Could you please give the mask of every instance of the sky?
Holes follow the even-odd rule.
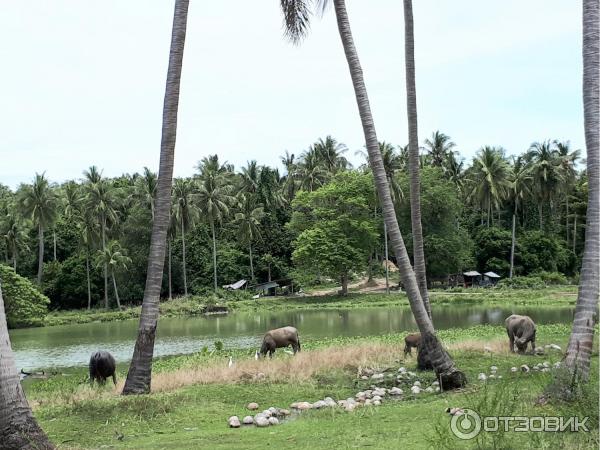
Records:
[[[81,178],[84,170],[95,164],[108,176],[158,169],[162,112],[174,0],[105,0],[99,2],[72,0],[0,2],[0,60],[0,182],[13,188],[44,171],[55,182]],[[278,0],[235,0],[210,2],[191,0],[184,55],[174,176],[191,176],[200,158],[215,153],[238,168],[255,158],[260,164],[281,166],[279,158],[286,150],[297,155],[319,138],[330,134],[348,147],[347,157],[358,166],[363,160],[354,153],[365,145],[349,74],[332,9],[313,19],[310,36],[298,47],[284,40]],[[581,73],[581,2],[560,0],[413,0],[419,136],[421,142],[437,129],[449,135],[468,162],[482,145],[503,146],[509,155],[524,152],[533,141],[548,139],[570,140],[573,148],[584,149]],[[407,140],[402,0],[347,0],[348,13],[365,77],[379,140],[405,145]]]

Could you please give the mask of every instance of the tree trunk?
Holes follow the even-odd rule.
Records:
[[[566,228],[565,226],[566,232],[566,244],[568,248],[569,240],[569,231],[570,233],[569,224],[569,196],[567,192],[566,197]]]
[[[181,223],[182,245],[182,267],[183,271],[184,291],[184,295],[186,296],[188,295],[187,284],[186,256],[185,235],[185,231],[184,226],[183,217],[182,215]]]
[[[175,5],[170,53],[164,103],[161,147],[155,211],[148,264],[147,277],[137,338],[132,359],[123,391],[123,395],[132,394],[149,393],[151,388],[151,373],[155,336],[159,313],[159,303],[166,248],[166,240],[171,208],[171,194],[177,124],[179,93],[189,0],[176,0]]]
[[[516,221],[517,207],[515,203],[515,209],[513,213],[512,220],[512,239],[511,246],[510,263],[509,278],[513,278],[514,264],[515,243],[516,239]]]
[[[342,296],[346,296],[348,292],[348,275],[347,273],[343,273],[341,276],[341,290],[340,292]]]
[[[576,254],[576,250],[577,232],[577,215],[575,215],[574,220],[573,239],[573,253]]]
[[[419,156],[416,87],[415,63],[414,58],[414,38],[412,4],[412,0],[404,0],[405,42],[405,59],[408,127],[409,141],[409,165],[410,187],[411,223],[412,228],[413,250],[414,270],[418,284],[421,297],[428,315],[431,321],[431,313],[426,275],[426,265],[423,244],[423,238],[421,218]]]
[[[543,229],[543,203],[541,202],[540,201],[538,206],[539,218],[539,226],[541,232]]]
[[[269,261],[268,266],[268,280],[270,283],[271,279],[271,264]],[[319,278],[320,280],[320,276],[319,274]]]
[[[16,253],[13,253],[13,268],[16,273],[17,270],[17,257]]]
[[[88,304],[87,309],[90,310],[91,308],[91,288],[90,273],[89,252],[86,252],[86,270],[87,284]]]
[[[584,250],[578,296],[573,323],[573,327],[565,357],[566,366],[577,371],[583,380],[588,380],[589,374],[597,307],[600,295],[600,78],[600,2],[596,0],[583,0],[583,92],[585,136],[587,153],[588,199]]]
[[[217,279],[217,266],[216,245],[216,238],[214,222],[213,220],[210,221],[213,245],[213,267],[214,285],[214,289],[216,293],[216,291],[218,286]]]
[[[121,306],[119,297],[118,292],[116,280],[115,276],[114,271],[111,271],[111,275],[113,280],[113,284],[117,306],[118,309],[121,310]]]
[[[33,416],[20,383],[9,338],[2,292],[0,286],[0,438],[0,448],[19,450],[23,449],[36,450],[55,449]]]
[[[412,269],[398,224],[380,151],[365,84],[360,63],[353,40],[344,0],[334,0],[335,9],[339,32],[348,64],[369,156],[369,162],[372,168],[375,182],[391,244],[398,261],[400,273],[415,320],[421,332],[425,349],[431,357],[431,361],[441,385],[441,389],[451,389],[464,386],[467,381],[465,375],[457,369],[454,363],[437,338],[431,321],[421,298],[415,274]]]
[[[255,278],[254,275],[253,261],[252,248],[251,243],[249,243],[249,253],[250,265],[251,275],[251,279],[253,282]]]
[[[104,291],[105,309],[109,309],[108,292],[108,270],[106,260],[103,265],[104,285]],[[106,249],[106,220],[103,216],[102,221],[102,247],[104,253]]]
[[[384,232],[385,254],[386,265],[385,269],[386,289],[386,293],[388,294],[390,293],[389,280],[389,261],[388,246],[387,227],[384,221]]]
[[[168,243],[168,290],[169,300],[172,300],[172,263],[171,240],[170,238],[167,239]]]
[[[56,233],[54,229],[53,232],[53,260],[56,261],[57,259],[57,244]]]
[[[41,223],[38,227],[38,235],[39,239],[38,252],[38,267],[37,282],[39,286],[41,286],[42,280],[43,267],[44,245],[44,231]]]

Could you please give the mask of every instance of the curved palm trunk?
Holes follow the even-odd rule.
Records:
[[[56,261],[57,257],[57,242],[56,233],[54,229],[53,232],[53,260]]]
[[[409,164],[411,219],[413,247],[414,270],[419,287],[420,294],[429,318],[431,319],[431,313],[427,286],[425,257],[423,245],[423,239],[421,219],[420,185],[419,162],[418,130],[416,96],[416,83],[414,55],[414,39],[412,5],[412,0],[404,0],[405,38],[405,59],[407,102],[408,130],[409,138]]]
[[[513,278],[514,264],[515,243],[516,241],[516,222],[517,206],[515,203],[515,206],[512,218],[512,237],[511,246],[510,263],[509,278]]]
[[[90,269],[89,252],[87,252],[86,255],[86,270],[87,284],[88,304],[87,309],[90,310],[91,308],[91,288],[90,273]]]
[[[171,244],[171,240],[172,239],[168,238],[168,290],[169,300],[172,300],[172,262],[171,264],[172,259]]]
[[[183,217],[182,215],[181,223],[182,245],[182,267],[183,271],[184,291],[184,295],[187,296],[188,294],[187,285],[187,281],[186,258],[186,254],[185,235],[185,231],[184,226]]]
[[[576,369],[584,380],[588,379],[598,303],[600,294],[600,79],[600,2],[596,0],[583,0],[583,96],[588,178],[588,203],[584,251],[578,296],[572,330],[565,358],[566,366]]]
[[[120,299],[118,293],[117,285],[115,276],[114,271],[111,271],[111,275],[113,282],[113,286],[118,309],[120,310],[121,308]]]
[[[38,227],[38,235],[39,239],[38,250],[38,267],[37,282],[40,286],[42,281],[43,265],[44,245],[44,231],[41,223]]]
[[[166,240],[171,208],[171,193],[177,125],[180,80],[181,76],[189,0],[176,0],[175,7],[165,96],[164,101],[161,148],[155,212],[148,263],[147,277],[137,338],[132,359],[123,391],[123,395],[146,393],[150,392],[152,361],[156,329],[159,315],[159,302],[166,248]]]
[[[213,245],[213,267],[214,285],[214,289],[216,292],[218,286],[217,281],[217,265],[216,244],[216,238],[214,222],[213,220],[210,221],[212,237]]]
[[[20,383],[10,343],[2,294],[0,286],[0,443],[0,447],[4,449],[53,449],[54,447],[37,423],[31,411]]]
[[[108,271],[107,264],[105,261],[103,265],[104,287],[104,292],[105,308],[107,309],[109,308],[108,293]],[[104,253],[106,249],[106,220],[103,216],[102,221],[102,247]]]
[[[450,389],[466,385],[466,376],[455,367],[454,363],[437,338],[431,321],[423,304],[414,272],[413,272],[398,224],[380,151],[365,84],[359,59],[354,44],[344,0],[334,0],[335,9],[339,32],[344,49],[353,85],[369,156],[369,162],[373,170],[374,178],[391,244],[398,261],[401,278],[407,294],[413,315],[422,335],[423,348],[428,353],[441,385],[443,389]]]

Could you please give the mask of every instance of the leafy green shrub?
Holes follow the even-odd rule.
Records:
[[[543,282],[547,285],[563,285],[568,284],[567,277],[563,274],[559,272],[554,272],[540,271],[532,274],[533,276],[541,278]]]
[[[542,289],[546,286],[544,282],[541,277],[535,276],[518,276],[511,278],[506,278],[499,281],[498,287],[510,288],[515,289]]]
[[[0,279],[8,324],[9,328],[25,327],[32,326],[41,326],[47,313],[47,307],[50,302],[48,298],[39,292],[35,286],[28,280],[15,273],[13,269],[5,265],[0,264]]]

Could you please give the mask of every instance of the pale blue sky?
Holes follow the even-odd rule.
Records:
[[[43,170],[55,182],[81,177],[82,170],[95,163],[109,176],[158,167],[163,96],[173,11],[173,0],[105,0],[101,2],[74,0],[21,0],[0,3],[1,104],[0,182],[14,188]],[[359,162],[354,153],[364,142],[348,72],[332,9],[313,23],[311,36],[298,48],[284,42],[278,0],[260,1],[236,0],[207,2],[191,0],[182,81],[175,175],[190,175],[201,157],[214,153],[239,167],[251,159],[275,166],[285,150],[298,154],[318,138],[330,134],[348,146],[350,159]],[[533,141],[548,138],[570,140],[574,148],[584,148],[581,97],[581,4],[573,0],[414,0],[419,128],[420,142],[438,128],[451,136],[462,154],[471,157],[481,145],[503,145],[509,153],[520,153]],[[402,145],[407,141],[404,83],[402,0],[347,0],[349,15],[367,83],[379,139]]]

